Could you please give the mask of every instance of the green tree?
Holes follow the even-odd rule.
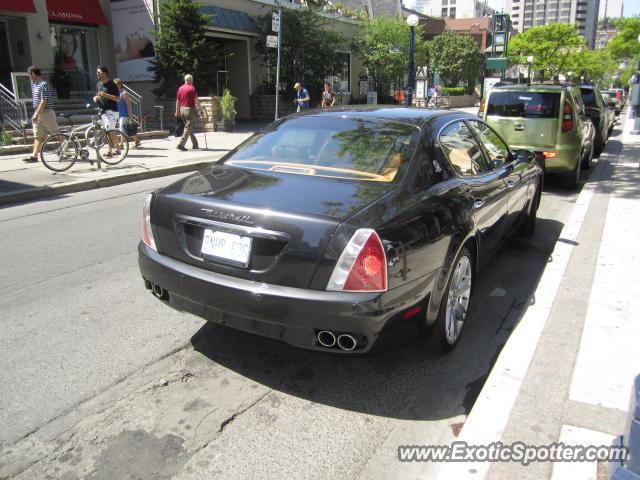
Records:
[[[578,33],[578,28],[576,24],[552,23],[547,25],[535,27],[512,38],[508,46],[508,55],[510,64],[525,64],[528,56],[535,57],[531,68],[542,73],[542,80],[567,71],[566,65],[570,56],[585,46],[584,40]]]
[[[296,94],[292,86],[297,82],[301,83],[309,90],[313,104],[319,101],[325,78],[337,74],[343,66],[344,55],[339,52],[345,48],[345,41],[342,35],[327,28],[331,22],[329,18],[318,14],[314,7],[297,9],[282,8],[280,90],[292,97]],[[256,23],[261,34],[256,46],[257,53],[261,55],[266,67],[269,71],[269,78],[264,80],[261,87],[265,92],[274,93],[275,88],[277,48],[266,48],[266,35],[272,35],[271,27],[272,15],[269,13],[256,18]]]
[[[432,71],[438,73],[445,83],[445,87],[457,87],[462,80],[469,86],[474,86],[475,80],[483,73],[485,58],[480,48],[470,35],[465,35],[456,34],[450,31],[445,31],[428,43],[429,59],[429,66]]]
[[[410,28],[402,17],[389,18],[384,16],[380,16],[366,22],[363,31],[356,39],[356,46],[364,61],[366,67],[380,97],[387,96],[392,84],[403,84],[407,71]],[[426,44],[419,34],[420,28],[417,26],[414,45],[414,60],[416,65],[426,65]]]
[[[625,18],[618,18],[615,23],[620,32],[614,36],[608,44],[607,49],[613,58],[620,60],[627,58],[637,58],[640,48],[637,38],[640,33],[640,16]]]
[[[194,76],[194,83],[199,86],[200,93],[211,93],[215,86],[216,72],[216,64],[221,60],[221,55],[211,49],[210,45],[205,36],[205,27],[210,16],[201,14],[199,8],[203,5],[190,0],[168,0],[160,3],[159,26],[158,31],[154,33],[156,37],[156,55],[150,68],[155,74],[154,82],[159,84],[153,91],[157,96],[173,96],[181,83],[185,74],[189,73]]]
[[[606,74],[613,72],[617,67],[616,63],[605,50],[591,50],[584,48],[583,49],[572,53],[568,57],[563,72],[566,76],[567,72],[572,72],[571,78],[583,78],[587,82],[602,84]]]

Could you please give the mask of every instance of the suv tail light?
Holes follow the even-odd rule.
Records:
[[[478,116],[480,116],[484,113],[485,109],[486,100],[481,102],[479,107]]]
[[[143,217],[142,234],[142,238],[143,242],[151,248],[157,250],[155,243],[151,226],[150,215],[150,211],[152,198],[152,194],[149,194],[145,199],[143,206]]]
[[[387,290],[387,265],[385,252],[382,242],[376,232],[371,229],[359,229],[353,235],[344,249],[335,267],[327,286],[327,290],[334,291],[371,292]]]
[[[573,110],[571,106],[568,102],[565,102],[563,110],[562,130],[563,134],[565,132],[572,131],[574,122],[573,121]]]

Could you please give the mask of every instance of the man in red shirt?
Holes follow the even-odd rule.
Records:
[[[190,73],[184,76],[185,83],[177,90],[176,109],[176,118],[180,118],[185,122],[184,131],[177,147],[178,150],[186,151],[185,145],[188,138],[191,139],[193,149],[198,149],[198,142],[193,132],[194,126],[196,119],[196,107],[199,112],[201,108],[197,92],[193,84],[193,77]]]

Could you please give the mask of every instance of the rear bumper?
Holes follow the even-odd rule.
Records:
[[[139,267],[143,278],[167,291],[169,304],[175,308],[201,317],[209,321],[242,331],[282,341],[298,347],[337,353],[365,353],[371,350],[379,336],[385,333],[406,331],[407,335],[416,336],[416,322],[404,320],[404,313],[414,307],[431,291],[435,274],[387,292],[365,293],[330,292],[278,286],[225,276],[179,262],[158,253],[140,241],[139,248]],[[336,334],[349,333],[357,339],[356,349],[348,351],[320,346],[317,340],[317,333],[322,330],[330,330]]]
[[[545,148],[522,145],[519,146],[511,145],[511,150],[526,149],[535,153],[538,160],[539,165],[543,168],[545,173],[558,174],[564,174],[571,173],[575,167],[577,160],[581,158],[581,152],[580,148],[565,146],[557,146]],[[556,158],[544,158],[543,151],[557,152]]]

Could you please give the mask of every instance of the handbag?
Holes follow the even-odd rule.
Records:
[[[174,136],[177,137],[181,137],[183,134],[185,125],[183,119],[179,116],[176,121],[176,126],[174,132]]]
[[[138,131],[138,126],[136,123],[130,122],[126,124],[125,129],[127,136],[131,137],[132,136],[136,135]]]

